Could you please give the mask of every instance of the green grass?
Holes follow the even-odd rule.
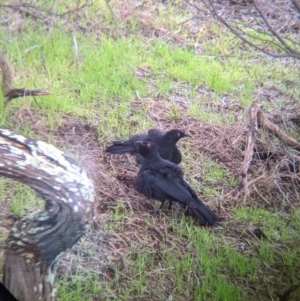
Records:
[[[34,190],[25,185],[20,183],[14,182],[5,178],[1,177],[0,180],[0,205],[1,202],[9,204],[10,210],[17,215],[22,216],[29,211],[32,211],[42,207],[44,202],[41,198],[37,196]]]
[[[199,31],[196,38],[203,50],[199,55],[194,50],[195,38],[183,29],[181,33],[187,40],[186,47],[177,44],[170,38],[148,38],[140,34],[141,24],[131,17],[118,24],[119,37],[112,37],[105,33],[114,31],[113,19],[104,1],[98,1],[96,5],[88,8],[88,14],[99,13],[103,31],[84,34],[78,31],[73,32],[79,51],[79,60],[74,60],[74,45],[72,35],[54,27],[45,32],[44,26],[32,20],[26,21],[26,25],[21,33],[0,26],[0,36],[7,41],[2,47],[14,70],[14,87],[47,88],[51,94],[44,97],[16,99],[5,105],[2,94],[0,98],[0,123],[23,134],[38,138],[40,134],[32,132],[30,119],[23,118],[22,110],[35,112],[51,131],[61,124],[65,113],[87,118],[87,122],[97,125],[101,148],[106,140],[127,137],[129,133],[141,132],[159,123],[147,113],[147,99],[160,95],[160,99],[165,100],[171,95],[178,95],[187,102],[183,113],[173,100],[167,125],[172,124],[185,117],[193,117],[205,122],[219,125],[235,122],[237,112],[228,109],[220,110],[221,98],[229,97],[229,104],[236,103],[246,106],[250,105],[261,88],[267,86],[274,86],[285,91],[292,91],[296,99],[300,95],[298,87],[299,70],[293,66],[263,57],[252,51],[243,51],[240,42],[218,24],[204,24],[205,30]],[[108,233],[127,233],[126,222],[133,217],[143,219],[144,223],[136,226],[136,231],[144,232],[121,249],[124,254],[122,262],[113,264],[115,272],[114,279],[80,268],[57,279],[59,300],[77,301],[82,300],[133,300],[134,296],[139,300],[179,300],[237,301],[257,300],[257,294],[261,293],[261,300],[269,300],[287,289],[287,283],[294,284],[299,283],[298,252],[300,226],[299,209],[291,210],[289,216],[281,215],[262,207],[239,206],[228,209],[234,211],[220,229],[212,230],[200,227],[193,219],[177,213],[157,214],[166,226],[164,237],[157,242],[149,228],[157,226],[152,214],[140,216],[129,210],[124,199],[120,199],[116,206],[110,206],[107,212],[109,219],[102,230]],[[208,199],[212,197],[219,200],[222,206],[222,188],[237,188],[237,179],[202,153],[196,151],[187,143],[182,150],[184,161],[181,166],[187,174],[202,174],[204,179],[200,182],[196,176],[187,179],[199,194]],[[0,179],[0,200],[9,199],[11,211],[22,216],[29,210],[42,206],[43,202],[27,187]],[[189,14],[175,6],[159,7],[154,18],[154,24],[165,27],[173,33],[181,28],[178,24]],[[267,240],[255,240],[246,230],[258,227],[267,235]],[[274,103],[265,102],[267,107],[280,106],[285,98],[280,94]],[[135,102],[143,103],[142,109],[133,107]],[[58,11],[63,11],[64,5],[58,0]],[[88,22],[83,17],[82,24],[86,27]],[[195,169],[195,162],[200,166],[201,171]],[[89,250],[95,258],[100,255]],[[115,1],[110,1],[112,6],[117,5]],[[148,71],[141,75],[140,70]],[[291,132],[297,138],[299,134]]]
[[[98,294],[100,290],[98,282],[98,276],[91,274],[82,272],[82,275],[79,271],[78,274],[74,275],[67,279],[62,277],[58,283],[57,288],[59,292],[60,300],[64,301],[75,300],[89,301],[92,296]]]
[[[293,210],[289,216],[274,214],[265,209],[252,207],[250,208],[245,206],[234,209],[236,219],[242,220],[250,220],[254,224],[258,224],[263,231],[267,238],[266,240],[262,240],[258,248],[258,255],[260,260],[266,265],[271,266],[275,264],[284,265],[289,269],[289,277],[294,284],[296,281],[299,268],[295,263],[300,254],[296,246],[297,246],[300,239],[299,231],[300,229],[300,220],[299,209]]]
[[[203,180],[201,182],[196,178],[188,178],[189,183],[193,186],[194,189],[202,192],[204,196],[220,195],[220,189],[226,187],[237,188],[237,181],[236,177],[232,176],[228,176],[228,169],[221,167],[204,154],[205,153],[199,152],[200,153],[195,152],[193,155],[192,161],[188,163],[182,161],[182,165],[185,171],[188,171],[194,173],[195,169],[193,162],[197,162],[201,168],[201,175],[203,176]],[[184,156],[188,156],[193,151],[190,144],[186,145],[182,152]]]
[[[189,99],[188,113],[204,121],[217,122],[232,122],[230,114],[222,117],[216,109],[203,105],[211,101],[218,103],[220,97],[224,92],[231,93],[234,101],[239,100],[242,104],[247,105],[252,101],[256,82],[271,81],[279,73],[279,68],[289,76],[278,64],[272,64],[265,69],[261,62],[252,62],[248,54],[243,56],[229,57],[225,60],[217,56],[198,55],[187,49],[179,48],[162,41],[154,40],[146,44],[138,37],[131,36],[114,40],[103,35],[100,43],[96,45],[92,41],[97,38],[91,34],[88,39],[77,33],[75,34],[80,56],[80,64],[73,63],[74,49],[72,37],[56,29],[52,29],[51,34],[45,36],[42,28],[32,28],[28,27],[22,36],[12,34],[10,43],[4,48],[7,57],[13,65],[15,71],[14,86],[33,88],[42,87],[50,90],[51,95],[37,98],[37,103],[29,98],[14,100],[12,105],[7,110],[14,109],[24,104],[46,112],[49,117],[45,119],[50,128],[54,128],[60,121],[58,112],[66,112],[94,119],[95,114],[101,122],[100,131],[110,129],[118,134],[127,133],[132,126],[129,122],[136,121],[142,123],[141,127],[147,127],[150,123],[143,112],[136,113],[133,119],[130,104],[138,92],[141,98],[146,96],[153,97],[157,92],[163,96],[168,94],[174,86],[173,83],[181,82],[188,87],[183,96]],[[155,90],[147,85],[147,78],[138,78],[135,74],[135,68],[146,68],[151,71],[153,79],[157,78]],[[196,92],[197,86],[204,86],[212,92],[208,98]],[[230,38],[225,32],[217,43],[222,43]],[[4,110],[1,120],[5,123],[9,114]],[[173,118],[177,117],[174,107]],[[273,84],[280,79],[278,75]],[[2,36],[6,34],[2,29]]]
[[[255,254],[250,255],[238,250],[228,243],[224,242],[223,232],[215,233],[200,227],[189,218],[176,214],[169,219],[176,239],[173,243],[169,238],[160,244],[162,258],[158,259],[157,254],[147,247],[151,239],[145,232],[144,243],[139,249],[128,249],[125,261],[127,266],[126,270],[119,271],[116,266],[115,282],[111,284],[101,281],[97,291],[94,284],[83,287],[82,282],[87,283],[97,277],[90,273],[86,282],[81,275],[86,275],[86,271],[82,271],[71,277],[71,281],[59,280],[58,285],[63,297],[68,296],[69,300],[79,300],[87,295],[91,296],[99,296],[105,293],[114,300],[127,300],[132,294],[142,299],[148,296],[150,287],[155,284],[157,292],[162,290],[166,277],[171,279],[174,287],[169,287],[177,296],[186,296],[187,291],[193,296],[193,300],[241,300],[248,299],[249,295],[240,287],[239,278],[255,284],[262,269],[261,262],[268,263],[263,253],[267,244],[263,244]],[[112,230],[117,231],[121,230],[120,226],[124,221],[112,216],[115,222]],[[120,273],[128,275],[120,282],[116,281],[121,277]],[[177,243],[187,245],[178,247]],[[266,258],[271,261],[271,256]]]

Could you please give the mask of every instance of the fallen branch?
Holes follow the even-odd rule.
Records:
[[[261,126],[265,128],[275,135],[284,142],[288,145],[299,151],[300,151],[300,143],[295,139],[289,136],[281,130],[279,126],[273,123],[266,117],[261,109],[258,112],[259,127],[260,126]]]
[[[31,90],[24,88],[14,88],[12,83],[12,79],[13,77],[11,68],[3,53],[1,51],[0,54],[0,67],[2,71],[2,90],[4,97],[6,101],[9,101],[15,98],[29,96],[34,96],[49,95],[49,92],[45,89],[37,89]]]
[[[8,101],[9,101],[15,98],[29,96],[36,96],[49,95],[49,93],[47,90],[43,89],[28,90],[24,88],[22,89],[18,89],[12,88],[14,89],[11,89],[4,95]]]
[[[275,109],[268,113],[268,119],[274,123],[279,124],[283,122],[290,122],[294,124],[299,127],[300,127],[300,108],[297,109],[299,110],[283,110]]]
[[[253,151],[255,140],[255,134],[259,127],[264,127],[269,131],[274,134],[286,144],[291,147],[292,147],[300,152],[300,143],[295,139],[289,136],[282,131],[280,127],[269,120],[265,115],[262,110],[261,105],[254,101],[251,106],[249,110],[249,116],[248,135],[246,139],[246,148],[244,154],[244,159],[239,172],[239,181],[238,190],[240,190],[247,187],[247,173],[251,162],[253,157]]]
[[[238,188],[239,192],[242,188],[248,187],[246,186],[247,182],[247,173],[251,162],[253,157],[253,152],[255,137],[255,133],[258,129],[258,123],[257,116],[258,118],[258,113],[261,109],[261,104],[260,106],[257,102],[253,102],[249,110],[249,117],[248,134],[246,144],[245,154],[244,158],[239,174],[239,183]]]

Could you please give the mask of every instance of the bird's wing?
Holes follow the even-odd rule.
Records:
[[[132,153],[136,152],[135,146],[133,144],[130,140],[114,140],[116,141],[112,141],[112,144],[106,148],[106,152],[114,154],[119,154]]]
[[[142,134],[138,134],[131,136],[130,135],[130,140],[133,144],[137,141],[144,141],[147,137],[148,135],[145,133],[140,133]]]
[[[148,170],[143,172],[144,179],[147,184],[148,188],[156,190],[160,193],[163,193],[169,196],[171,200],[176,200],[198,211],[204,220],[205,224],[214,225],[218,222],[218,218],[215,213],[206,206],[201,201],[197,196],[193,189],[184,181],[182,181],[182,185],[180,182],[173,182],[175,181],[165,179],[162,175],[158,174],[154,174]],[[179,180],[178,179],[173,180]]]
[[[148,130],[148,137],[153,140],[154,140],[161,137],[165,135],[165,133],[164,132],[157,129],[152,129]]]
[[[147,183],[153,189],[163,192],[172,198],[188,205],[191,201],[192,198],[189,192],[186,188],[179,184],[174,182],[172,182],[164,178],[162,175],[158,174],[154,174],[150,171],[148,170],[143,172],[143,176],[146,184]]]

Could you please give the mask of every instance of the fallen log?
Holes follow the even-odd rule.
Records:
[[[75,161],[69,158],[61,151],[49,144],[19,135],[5,129],[0,129],[0,175],[14,179],[29,186],[38,192],[45,201],[44,209],[27,216],[15,224],[6,240],[5,245],[3,283],[8,290],[20,301],[31,301],[35,300],[46,301],[55,301],[55,284],[56,264],[61,253],[74,245],[83,235],[88,224],[93,218],[93,211],[94,189],[92,182],[87,176],[85,170],[78,166]]]

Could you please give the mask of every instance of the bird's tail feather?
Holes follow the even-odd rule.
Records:
[[[219,221],[219,219],[215,213],[205,205],[201,202],[201,203],[196,202],[198,203],[192,204],[195,206],[190,206],[199,213],[204,221],[205,224],[213,226]]]
[[[131,153],[135,153],[136,151],[135,147],[134,146],[130,140],[115,140],[117,141],[112,141],[112,145],[111,145],[106,148],[106,152],[108,152],[114,154],[120,154]]]

